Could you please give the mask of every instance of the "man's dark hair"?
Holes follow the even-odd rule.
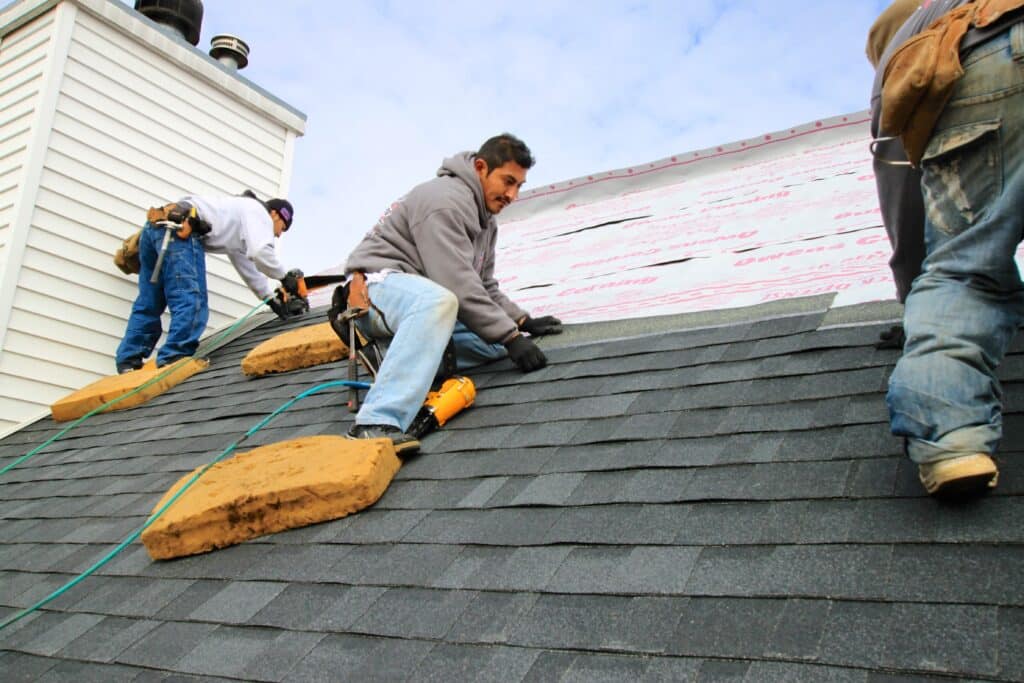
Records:
[[[535,160],[526,144],[521,140],[509,133],[504,133],[486,140],[474,156],[485,161],[488,167],[488,174],[509,161],[513,161],[524,169],[531,168]]]

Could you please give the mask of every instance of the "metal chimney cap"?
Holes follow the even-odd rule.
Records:
[[[249,46],[241,38],[228,34],[218,34],[211,39],[211,48],[208,55],[224,64],[239,69],[244,69],[248,65]]]

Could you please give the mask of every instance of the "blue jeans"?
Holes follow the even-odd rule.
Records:
[[[916,278],[906,302],[904,322],[908,340],[890,380],[887,398],[893,434],[907,437],[907,454],[919,464],[977,453],[994,453],[1002,433],[1001,389],[995,373],[1024,315],[1024,288],[1013,256],[1024,232],[1024,60],[1024,24],[1019,23],[962,56],[965,72],[938,122],[922,161],[926,252],[922,275]]]
[[[368,291],[374,308],[356,323],[364,334],[387,344],[384,358],[377,376],[356,417],[356,422],[363,425],[378,424],[394,426],[406,431],[422,405],[433,381],[440,371],[441,359],[450,338],[454,340],[458,370],[462,370],[505,357],[507,352],[503,345],[488,343],[457,321],[458,301],[449,290],[422,276],[392,272],[383,281],[369,284]]]
[[[157,283],[151,285],[150,280],[165,231],[147,223],[139,242],[141,270],[139,274],[138,294],[129,317],[125,334],[116,352],[116,361],[118,365],[142,361],[150,355],[162,332],[161,316],[165,309],[170,308],[171,319],[167,336],[157,355],[157,366],[165,365],[179,358],[191,356],[196,349],[209,317],[204,250],[198,237],[192,236],[183,240],[172,234]]]

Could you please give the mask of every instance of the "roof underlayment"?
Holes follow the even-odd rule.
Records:
[[[887,263],[890,252],[879,214],[869,153],[868,115],[861,113],[816,122],[753,139],[536,189],[512,206],[502,218],[498,277],[529,310],[556,313],[576,323],[730,308],[837,291],[836,306],[893,298],[893,289]]]
[[[536,190],[504,213],[498,268],[507,291],[537,313],[554,312],[572,323],[561,336],[541,339],[550,366],[524,376],[506,360],[472,371],[478,402],[424,441],[422,453],[406,462],[375,506],[344,519],[275,534],[203,555],[154,563],[138,542],[56,600],[0,633],[0,677],[5,681],[95,680],[114,681],[632,681],[881,683],[1024,680],[1024,346],[1018,338],[1000,372],[1006,401],[999,487],[986,499],[955,506],[925,496],[898,440],[889,435],[883,392],[899,352],[874,348],[878,335],[898,314],[885,265],[889,251],[878,221],[863,115],[851,115],[786,132]],[[284,323],[268,317],[212,348],[209,369],[133,410],[96,415],[0,479],[0,620],[72,580],[140,526],[166,490],[281,405],[317,384],[346,376],[343,361],[260,377],[244,377],[238,364],[254,346],[278,334],[321,321],[330,291],[316,294],[313,315]],[[351,423],[344,389],[302,399],[243,444],[243,449],[310,435],[343,434]],[[46,419],[0,440],[0,469],[55,433],[59,426]]]

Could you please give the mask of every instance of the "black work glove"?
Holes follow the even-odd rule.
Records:
[[[273,296],[266,303],[281,320],[288,320],[289,314],[285,301],[279,296]]]
[[[906,341],[905,332],[902,325],[894,325],[888,330],[884,331],[879,335],[879,339],[875,344],[875,348],[880,350],[887,349],[891,349],[902,350]]]
[[[289,296],[285,305],[288,315],[293,317],[302,315],[309,311],[310,308],[308,300],[304,297],[298,296]]]
[[[558,334],[562,333],[562,324],[561,320],[553,316],[544,316],[537,318],[533,318],[527,315],[521,324],[518,325],[519,329],[533,336],[539,336],[551,334]]]
[[[184,219],[183,223],[187,223],[191,230],[191,234],[202,237],[208,234],[212,229],[211,224],[196,214],[194,208],[192,213]]]
[[[522,335],[518,335],[505,345],[507,349],[509,357],[518,368],[524,372],[529,372],[543,368],[547,364],[547,360],[545,356],[536,344],[527,337]]]
[[[303,272],[298,269],[294,269],[287,272],[285,276],[281,280],[282,286],[287,293],[292,296],[300,296],[299,285],[300,281],[304,276]]]

